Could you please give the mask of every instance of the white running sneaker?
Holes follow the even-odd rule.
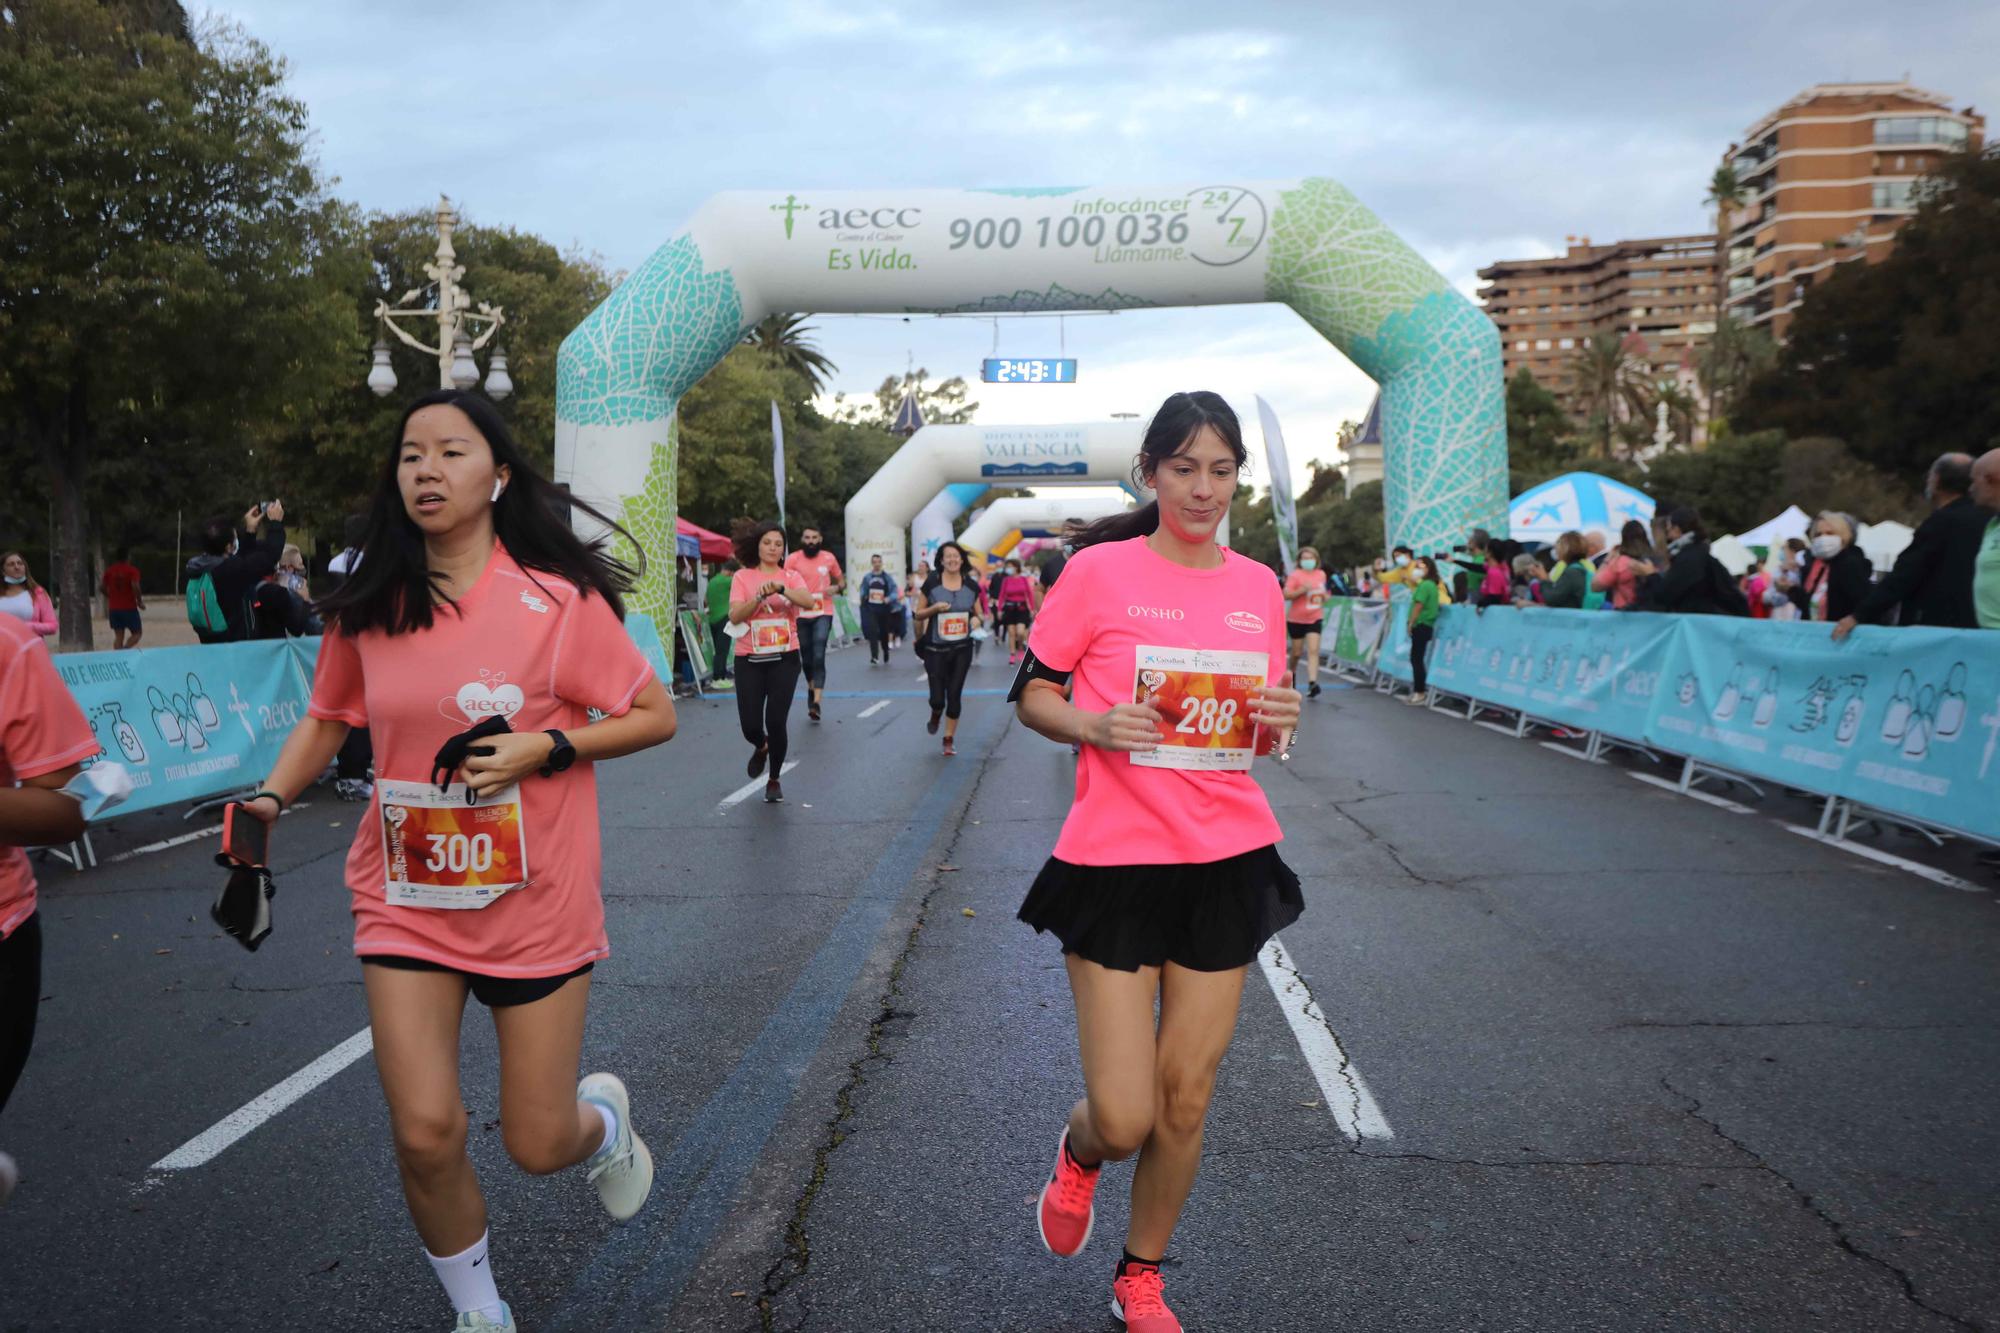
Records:
[[[5,1205],[18,1183],[18,1169],[14,1160],[6,1153],[0,1151],[0,1205]]]
[[[614,1142],[586,1160],[589,1181],[597,1187],[601,1201],[614,1220],[623,1223],[635,1215],[646,1201],[653,1183],[654,1165],[649,1149],[631,1127],[627,1089],[615,1075],[600,1072],[587,1075],[578,1085],[578,1100],[607,1107],[616,1119],[617,1131]]]
[[[480,1312],[469,1312],[458,1314],[453,1333],[517,1333],[517,1326],[509,1306],[502,1301],[502,1318],[497,1322]]]

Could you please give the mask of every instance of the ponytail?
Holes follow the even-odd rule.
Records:
[[[1149,536],[1156,531],[1159,523],[1159,503],[1155,499],[1139,507],[1088,521],[1071,519],[1064,524],[1063,543],[1073,552],[1098,543],[1120,541]]]

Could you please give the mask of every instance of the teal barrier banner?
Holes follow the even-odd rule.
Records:
[[[2000,731],[2000,635],[1978,631],[1864,627],[1836,646],[1823,624],[1688,617],[1651,731],[1659,745],[1710,764],[1990,837],[2000,835],[2000,775],[1993,770]]]
[[[56,668],[91,725],[107,759],[122,763],[133,777],[134,793],[109,816],[193,801],[256,784],[267,774],[291,728],[304,716],[311,671],[284,642],[248,643],[56,655]]]
[[[1828,625],[1721,617],[1491,608],[1482,613],[1455,605],[1442,610],[1431,652],[1429,681],[1442,691],[1556,723],[1631,740],[1739,773],[1857,802],[1988,839],[2000,840],[2000,634],[1982,631],[1860,627],[1843,644],[1832,643]],[[1397,680],[1410,681],[1406,595],[1398,594],[1378,665]]]
[[[661,637],[656,623],[650,614],[629,611],[624,622],[629,635],[652,666],[656,676],[662,684],[671,689],[674,681],[672,657]]]
[[[1442,610],[1432,648],[1429,682],[1446,692],[1488,701],[1563,725],[1634,741],[1645,736],[1657,687],[1673,645],[1675,621],[1667,616],[1619,615],[1572,610],[1522,612],[1493,607],[1482,613],[1456,605]]]

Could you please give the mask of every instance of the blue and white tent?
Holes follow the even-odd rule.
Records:
[[[1654,500],[1636,489],[1600,474],[1574,471],[1528,489],[1512,501],[1509,508],[1509,533],[1514,540],[1530,543],[1552,543],[1563,531],[1596,532],[1603,534],[1607,545],[1615,545],[1625,521],[1650,522],[1655,510]]]

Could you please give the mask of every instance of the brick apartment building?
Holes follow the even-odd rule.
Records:
[[[1933,169],[1946,152],[1983,145],[1984,119],[1970,107],[1954,110],[1949,98],[1901,82],[1820,84],[1808,89],[1750,126],[1723,159],[1734,167],[1748,197],[1732,214],[1727,255],[1727,313],[1742,322],[1765,327],[1782,339],[1806,290],[1836,265],[1857,260],[1878,261],[1890,251],[1895,233],[1916,210],[1919,178]]]
[[[1502,260],[1479,270],[1481,300],[1500,330],[1506,374],[1510,377],[1525,366],[1574,418],[1582,415],[1575,358],[1593,336],[1610,333],[1626,340],[1630,355],[1660,376],[1679,371],[1715,327],[1716,237],[1710,234],[1636,239],[1595,246],[1588,237],[1568,237],[1566,254],[1548,259]]]

